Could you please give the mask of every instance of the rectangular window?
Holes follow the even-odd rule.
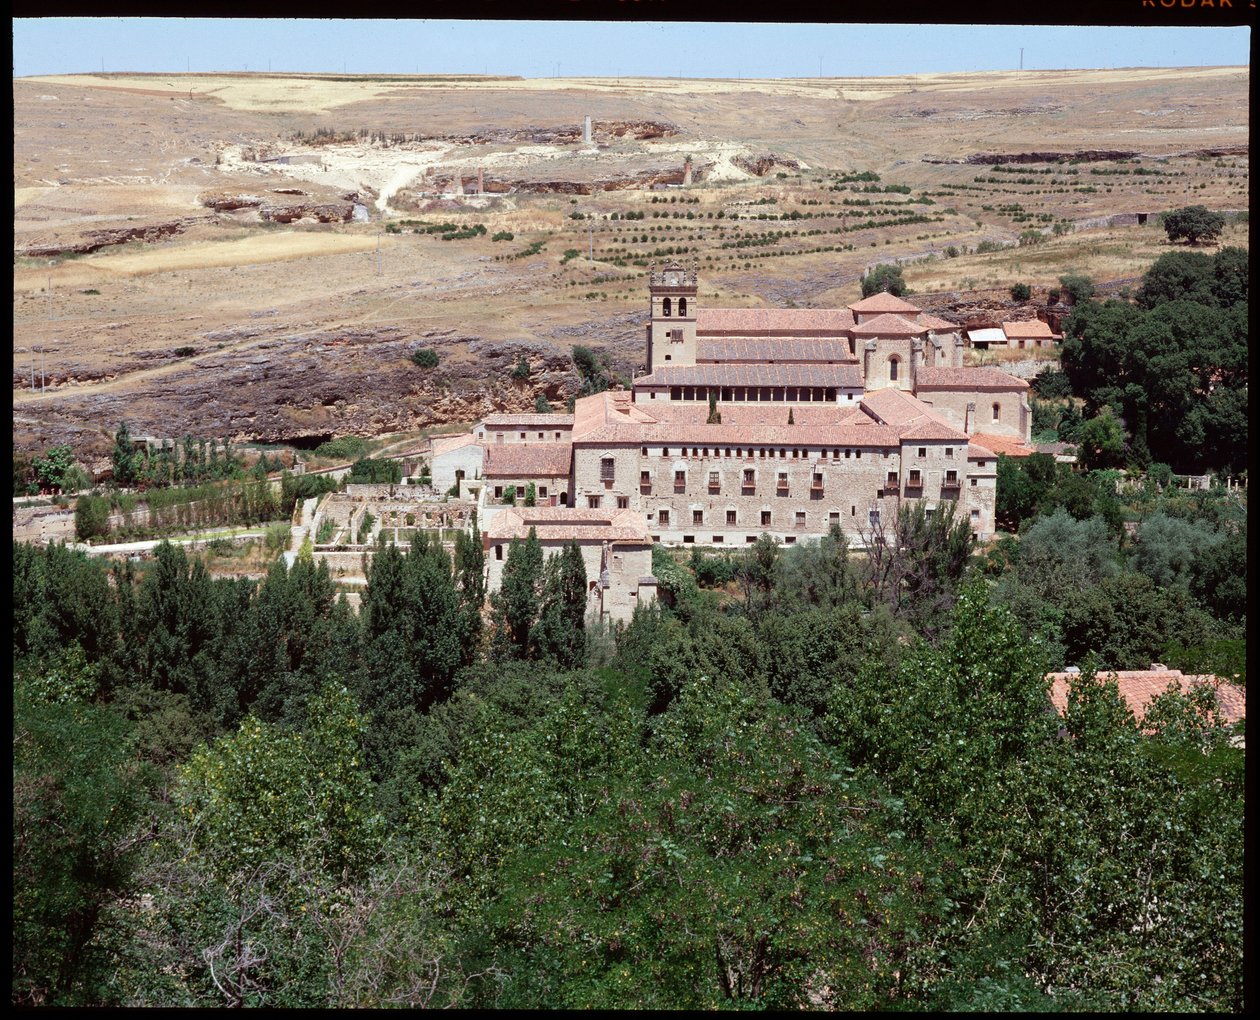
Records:
[[[543,431],[538,433],[538,437],[539,441],[544,439],[544,435]]]
[[[674,488],[676,492],[680,492],[685,491],[686,485],[686,470],[676,470],[674,474]]]
[[[712,536],[712,542],[715,544],[722,544],[724,541],[724,536],[720,534],[716,534]]]
[[[650,470],[642,470],[640,473],[640,482],[641,486],[650,486],[651,482],[651,474]]]
[[[494,494],[496,499],[501,498],[503,493],[503,486],[495,486]]]
[[[737,522],[737,510],[726,510],[726,523],[729,525],[735,525]]]
[[[919,458],[925,458],[927,455],[927,448],[918,448],[918,454]]]
[[[770,526],[772,516],[771,511],[766,510],[762,510],[760,514],[761,524],[763,527]]]
[[[690,544],[695,542],[695,535],[685,535],[683,538],[683,543]]]
[[[669,447],[663,447],[661,453],[661,457],[669,457]]]
[[[502,561],[503,557],[503,548],[501,544],[497,544],[495,547],[496,560]]]
[[[880,511],[877,509],[873,509],[868,512],[868,518],[869,524],[873,527],[878,527],[880,523]]]
[[[717,491],[720,487],[720,473],[717,471],[710,471],[709,473],[708,484],[710,491]]]
[[[972,487],[976,487],[977,485],[977,479],[973,478],[969,480]]]
[[[521,440],[525,440],[526,436],[526,433],[522,431],[518,433],[520,441]]]
[[[757,536],[753,535],[746,535],[746,544],[754,544],[757,540]]]
[[[610,457],[600,459],[600,477],[601,481],[613,481],[614,477],[615,463],[614,459]]]
[[[660,509],[658,512],[658,523],[662,525],[667,525],[670,520],[670,511],[667,509]]]
[[[887,472],[887,479],[886,486],[890,488],[894,488],[898,486],[899,480],[898,472],[892,471]]]
[[[693,510],[693,524],[704,524],[703,510]]]
[[[840,515],[839,511],[831,511],[829,514],[829,525],[838,525],[840,522]]]
[[[795,521],[796,527],[801,528],[806,527],[806,513],[803,511],[796,511],[795,516]]]
[[[743,473],[743,485],[749,487],[753,486],[755,483],[755,469],[745,469]]]
[[[957,470],[947,470],[944,484],[953,486],[958,484]]]
[[[845,449],[845,459],[851,459],[852,451],[851,449]]]
[[[545,499],[548,495],[548,486],[540,486],[538,490],[538,496]]]
[[[945,457],[949,458],[953,458],[953,448],[945,448]]]
[[[784,541],[785,545],[791,545],[795,544],[796,540],[796,536],[785,536]]]
[[[921,485],[921,472],[917,469],[913,469],[909,471],[908,486],[917,486]]]

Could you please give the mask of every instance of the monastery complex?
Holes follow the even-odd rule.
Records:
[[[646,333],[646,371],[632,386],[577,399],[573,415],[503,414],[488,416],[467,434],[433,439],[430,458],[434,488],[479,504],[493,589],[509,540],[534,528],[546,547],[577,539],[589,551],[588,576],[601,578],[614,617],[622,618],[655,590],[650,554],[651,544],[741,547],[768,533],[785,544],[816,538],[838,525],[853,546],[863,547],[873,529],[892,522],[902,501],[919,501],[931,513],[951,503],[983,540],[993,534],[997,452],[1027,451],[1032,426],[1026,382],[994,368],[964,368],[961,328],[885,292],[840,309],[709,309],[700,305],[696,270],[673,265],[650,273],[651,314]],[[519,505],[530,484],[537,495],[534,509]]]
[[[854,548],[864,548],[878,529],[892,524],[902,503],[921,503],[929,514],[952,507],[982,540],[994,532],[997,455],[1031,453],[1028,383],[995,368],[964,368],[961,328],[885,292],[840,309],[707,309],[700,304],[696,270],[670,265],[649,274],[651,313],[646,332],[646,371],[631,386],[577,399],[573,414],[494,414],[463,434],[432,438],[428,452],[433,491],[450,495],[410,501],[392,487],[356,486],[326,501],[321,511],[354,537],[369,520],[370,538],[315,548],[333,566],[358,557],[383,529],[404,541],[410,526],[468,527],[475,509],[487,554],[489,587],[497,588],[510,541],[534,530],[548,553],[577,540],[586,561],[593,613],[623,621],[657,594],[651,566],[652,545],[742,548],[766,533],[786,545],[820,537],[838,526]],[[535,506],[523,505],[532,485]]]

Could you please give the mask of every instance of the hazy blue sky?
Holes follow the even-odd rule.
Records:
[[[433,20],[391,21],[47,18],[13,20],[13,76],[101,71],[297,71],[371,73],[492,73],[537,77],[560,76],[808,77],[1015,69],[1022,49],[1025,69],[1166,66],[1243,65],[1249,63],[1249,27],[1119,27],[679,23],[623,22],[512,22]]]

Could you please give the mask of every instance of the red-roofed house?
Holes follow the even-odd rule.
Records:
[[[1054,343],[1062,340],[1062,335],[1054,333],[1046,322],[1039,319],[1002,323],[1002,330],[1009,347],[1020,349],[1042,347],[1051,347]]]
[[[1150,670],[1132,671],[1102,671],[1097,674],[1099,679],[1115,682],[1119,693],[1139,724],[1143,721],[1150,703],[1158,696],[1170,690],[1186,693],[1193,687],[1205,685],[1212,689],[1219,718],[1223,724],[1231,725],[1245,718],[1245,689],[1217,677],[1202,675],[1185,675],[1179,670],[1170,670],[1156,664]],[[1056,711],[1061,715],[1067,713],[1069,685],[1080,676],[1079,672],[1050,673],[1047,678],[1051,681],[1050,697]]]

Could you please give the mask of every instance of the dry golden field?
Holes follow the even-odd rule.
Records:
[[[14,440],[24,450],[63,440],[99,450],[124,416],[136,432],[308,440],[341,432],[376,433],[473,418],[491,407],[531,408],[537,392],[564,397],[563,354],[575,343],[604,348],[627,374],[640,357],[647,263],[673,258],[700,262],[702,300],[725,304],[840,305],[856,299],[861,272],[880,261],[904,261],[907,281],[920,294],[1052,286],[1063,273],[1082,272],[1099,281],[1136,278],[1168,245],[1159,226],[1109,224],[1114,217],[1200,203],[1223,211],[1249,208],[1247,68],[1165,68],[766,81],[270,75],[81,75],[14,80]],[[266,223],[259,210],[293,205],[350,209],[358,204],[360,221]],[[678,174],[689,156],[699,178],[686,188],[598,190],[600,181]],[[1096,154],[1085,161],[992,166],[961,162],[977,153],[1082,153]],[[494,354],[530,360],[540,381],[523,388],[498,379]],[[479,169],[503,194],[436,198],[457,175],[469,192]],[[443,368],[427,377],[409,365],[409,349],[438,346]],[[445,240],[416,226],[484,227],[482,235]],[[108,234],[135,238],[83,254],[66,253]],[[248,202],[217,212],[202,200],[213,195]],[[1247,244],[1246,224],[1231,226],[1224,243]],[[593,144],[579,138],[587,114],[597,123]],[[845,180],[866,171],[879,182]],[[1030,247],[1027,230],[1046,233]]]

